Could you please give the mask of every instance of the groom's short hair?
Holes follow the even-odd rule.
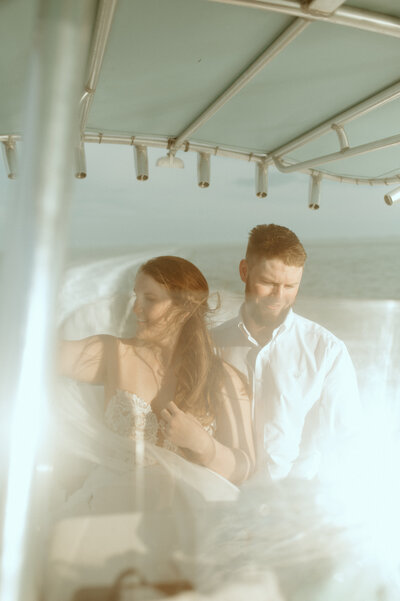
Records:
[[[260,259],[267,259],[278,258],[283,261],[286,265],[302,267],[306,261],[307,255],[303,246],[294,232],[283,226],[272,224],[262,224],[256,226],[250,231],[246,255],[246,259],[250,264]]]

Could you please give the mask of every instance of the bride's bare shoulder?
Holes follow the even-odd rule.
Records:
[[[122,339],[120,338],[116,340],[117,356],[117,362],[115,371],[116,387],[133,392],[150,403],[158,391],[159,385],[159,377],[160,367],[154,355],[148,347],[137,343],[134,339]]]
[[[115,338],[118,357],[123,361],[129,361],[129,363],[148,364],[154,362],[155,357],[151,349],[146,346],[141,344],[134,338]]]
[[[135,339],[133,338],[115,338],[115,344],[119,351],[124,352],[129,352],[134,346]]]

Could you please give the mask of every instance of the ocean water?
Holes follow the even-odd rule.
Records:
[[[313,242],[305,245],[308,257],[300,290],[299,297],[329,298],[376,300],[400,299],[400,239],[396,241],[371,241],[351,243],[346,241],[336,241],[322,243]],[[238,275],[238,263],[245,253],[245,246],[236,245],[229,247],[217,247],[182,249],[182,252],[203,270],[212,287],[241,292],[243,287]]]
[[[400,300],[400,238],[397,240],[375,240],[356,242],[343,241],[311,242],[305,245],[308,257],[298,298],[306,297],[374,300]],[[70,254],[70,264],[74,265],[114,257],[131,255],[133,260],[139,256],[156,256],[160,254],[177,254],[191,260],[203,271],[212,289],[242,293],[243,287],[238,274],[238,264],[245,252],[245,245],[236,244],[227,246],[204,246],[182,247],[178,245],[123,248],[74,250]]]

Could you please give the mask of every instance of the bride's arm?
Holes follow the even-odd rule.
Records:
[[[98,335],[79,340],[68,341],[64,340],[60,341],[58,355],[58,372],[62,375],[81,381],[96,384],[104,384],[106,379],[107,371],[107,353],[110,342],[110,336]]]
[[[183,449],[187,458],[213,470],[234,483],[239,484],[249,477],[254,470],[255,462],[255,454],[251,414],[251,403],[245,386],[235,369],[225,363],[225,373],[222,400],[216,412],[217,431],[214,437],[207,433],[195,417],[182,411],[172,402],[161,412],[161,416],[166,423],[165,435],[172,442]]]
[[[251,411],[251,402],[245,385],[237,371],[225,362],[225,378],[222,399],[216,414],[217,431],[212,441],[215,450],[207,462],[207,467],[222,475],[234,483],[239,484],[248,478],[254,470],[255,464],[255,451]]]

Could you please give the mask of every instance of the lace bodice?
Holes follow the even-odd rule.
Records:
[[[108,403],[105,414],[105,424],[113,431],[121,436],[130,438],[134,440],[143,440],[155,444],[157,443],[159,427],[158,420],[150,405],[135,394],[118,389]]]
[[[125,437],[138,441],[145,441],[153,444],[157,444],[159,437],[160,424],[156,415],[152,410],[151,405],[135,394],[124,390],[118,389],[108,403],[105,414],[105,424],[113,431],[119,435]],[[162,446],[170,450],[177,452],[179,448],[164,438]],[[210,425],[205,427],[206,431],[212,435],[216,432],[215,420]]]

